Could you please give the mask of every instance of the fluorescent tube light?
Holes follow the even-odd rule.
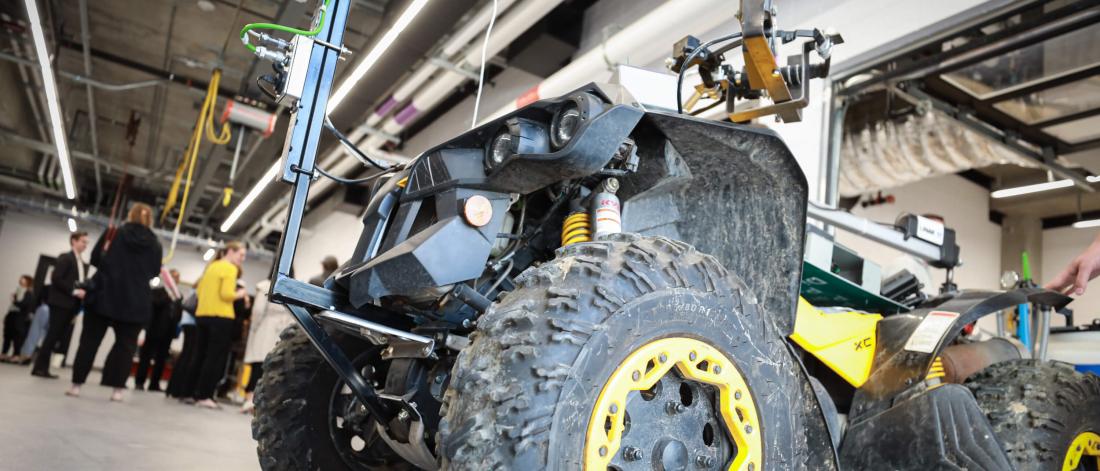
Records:
[[[231,228],[253,202],[271,181],[275,179],[281,167],[281,160],[276,160],[269,169],[253,187],[242,200],[220,227],[220,232],[228,232]]]
[[[1100,219],[1094,219],[1090,220],[1078,221],[1072,224],[1072,227],[1080,229],[1089,228],[1100,227]]]
[[[66,137],[64,133],[63,118],[60,107],[55,78],[49,58],[49,54],[37,5],[36,0],[25,0],[34,43],[38,60],[51,121],[51,125],[58,158],[61,167],[66,196],[69,199],[76,199],[76,191],[74,179]]]
[[[342,83],[331,96],[327,108],[327,113],[331,113],[344,99],[351,91],[358,82],[385,52],[428,2],[428,0],[415,0],[405,9],[392,26],[381,38],[378,42]]]
[[[991,193],[991,197],[997,199],[1050,190],[1054,189],[1065,188],[1073,186],[1073,182],[1068,179],[1060,180],[1031,185],[998,190]],[[1100,182],[1100,176],[1089,176],[1085,179],[1090,183]]]
[[[70,232],[75,233],[78,229],[76,221],[73,218],[69,217],[71,218],[67,218],[67,224]]]
[[[1067,179],[1060,180],[998,190],[991,193],[991,197],[995,199],[1010,197],[1050,190],[1070,187],[1074,185],[1073,181]]]
[[[215,253],[215,249],[211,248],[204,253],[203,258],[204,261],[209,261],[214,257]]]

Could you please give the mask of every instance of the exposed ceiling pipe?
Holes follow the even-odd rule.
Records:
[[[36,62],[22,57],[0,53],[0,55],[10,57],[22,65],[18,69],[21,83],[33,116],[33,125],[37,133],[37,138],[43,140],[48,139],[49,134],[44,124],[49,121],[44,114],[45,105],[41,102],[41,96],[34,91],[42,89],[37,76],[32,70],[38,66]],[[26,51],[25,45],[11,36],[10,43],[13,51],[20,55],[33,56]],[[50,156],[44,156],[39,165],[39,176],[41,182],[45,183],[45,165]],[[11,23],[13,18],[4,13],[0,18]]]
[[[167,84],[167,80],[159,79],[119,84],[113,84],[99,81],[89,77],[58,70],[55,72],[62,77],[76,82],[85,84],[103,90],[116,92]],[[2,52],[0,52],[0,58],[9,61],[33,67],[37,67],[37,62]],[[86,72],[89,76],[91,72]]]
[[[437,103],[415,105],[417,98],[425,87],[433,87],[440,82],[447,82],[447,93],[468,79],[465,75],[447,69],[443,69],[429,61],[423,61],[419,69],[413,72],[375,112],[370,115],[364,125],[356,128],[348,136],[349,140],[363,146],[363,139],[369,135],[369,131],[385,119],[387,123],[395,119],[386,117],[397,111],[396,119],[407,125],[418,110],[427,110]],[[498,5],[498,18],[488,44],[487,56],[495,55],[558,5],[561,0],[527,0],[506,10]],[[480,63],[480,42],[478,33],[483,33],[492,13],[492,5],[488,4],[473,18],[444,43],[441,49],[441,56],[460,68]],[[347,158],[344,146],[336,146],[319,161],[321,167],[343,174],[360,164],[357,160]],[[268,209],[245,233],[249,237],[260,238],[265,230],[285,215],[285,204],[277,204]],[[327,190],[331,185],[330,180],[321,180],[312,186],[310,198]],[[373,151],[380,149],[380,144],[368,148]],[[448,51],[453,51],[451,56],[443,55]],[[501,0],[509,4],[516,0]],[[404,127],[400,125],[394,134]],[[441,73],[433,78],[436,71]]]
[[[88,77],[92,76],[92,66],[90,52],[90,31],[88,16],[87,0],[79,0],[79,9],[81,34],[83,45],[83,60],[84,72]],[[98,115],[96,111],[94,96],[94,91],[90,82],[86,81],[86,93],[87,97],[89,130],[90,134],[92,156],[99,158],[98,147],[98,141],[96,120]],[[95,206],[97,210],[102,198],[102,180],[99,163],[93,162],[94,174],[96,187]]]

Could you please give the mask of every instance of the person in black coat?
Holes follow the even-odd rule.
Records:
[[[152,317],[146,328],[145,341],[140,348],[138,368],[135,375],[135,388],[139,390],[146,388],[145,383],[148,376],[148,391],[162,391],[160,384],[169,354],[169,349],[181,316],[181,303],[180,294],[177,288],[179,280],[179,272],[174,269],[169,272],[172,281],[164,281],[152,291],[153,299]],[[152,376],[147,375],[152,365]],[[162,271],[161,278],[165,280],[165,275]]]
[[[50,279],[51,283],[47,289],[46,303],[49,307],[50,316],[47,330],[31,371],[32,376],[48,378],[57,378],[57,376],[49,372],[50,357],[58,341],[62,339],[78,313],[85,295],[84,284],[87,280],[88,266],[81,258],[81,253],[86,249],[88,240],[86,231],[71,232],[70,239],[71,251],[62,254],[57,257]]]
[[[0,361],[7,361],[18,362],[22,360],[18,357],[23,342],[26,337],[30,322],[30,317],[34,309],[33,277],[27,275],[21,275],[17,291],[12,296],[12,304],[4,320],[3,345],[0,351]],[[9,348],[12,353],[8,356]]]
[[[116,339],[104,366],[101,384],[115,388],[111,401],[121,401],[131,367],[139,333],[152,317],[152,297],[150,281],[160,273],[162,249],[157,238],[150,228],[152,221],[152,210],[148,205],[137,203],[131,207],[126,223],[116,230],[112,239],[110,230],[101,237],[92,252],[91,263],[98,268],[89,295],[80,341],[73,367],[72,386],[66,395],[77,396],[91,369],[96,352],[108,327],[113,329]]]

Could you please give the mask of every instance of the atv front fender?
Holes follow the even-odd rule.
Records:
[[[897,397],[925,379],[934,361],[940,354],[962,331],[965,326],[983,317],[1020,304],[1031,303],[1046,305],[1059,309],[1069,303],[1072,299],[1053,291],[1037,288],[1021,288],[1009,292],[986,291],[963,291],[952,297],[946,297],[911,312],[887,317],[879,322],[877,343],[879,347],[876,352],[871,374],[865,384],[857,391],[853,401],[852,411],[853,419],[886,410]],[[940,329],[918,329],[933,312],[942,319],[957,316],[950,324]],[[938,341],[933,337],[934,348],[917,350],[909,342],[917,336],[928,336],[930,332],[939,335]],[[929,344],[927,338],[922,343]]]
[[[715,257],[734,273],[738,273],[783,336],[789,335],[793,329],[800,283],[806,220],[807,181],[798,163],[782,139],[771,130],[650,111],[645,114],[634,133],[638,142],[640,165],[636,174],[624,179],[618,194],[623,201],[623,231],[662,236],[686,242]]]

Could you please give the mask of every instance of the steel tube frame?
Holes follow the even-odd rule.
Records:
[[[314,42],[310,57],[305,89],[291,120],[292,126],[288,133],[281,180],[292,185],[287,218],[277,253],[270,295],[277,302],[285,303],[314,346],[379,423],[385,426],[394,418],[399,408],[412,409],[404,400],[383,397],[363,377],[349,358],[318,321],[311,311],[319,309],[338,312],[345,307],[340,297],[331,291],[293,279],[289,275],[292,266],[303,219],[329,96],[333,84],[339,52]],[[352,0],[332,0],[317,39],[338,46],[343,44],[343,35]]]

